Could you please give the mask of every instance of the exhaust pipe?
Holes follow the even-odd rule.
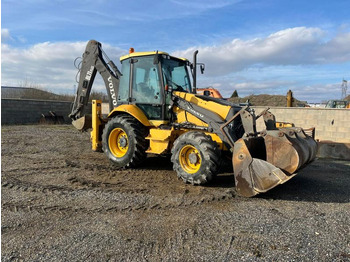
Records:
[[[193,55],[193,66],[192,64],[193,68],[192,70],[193,82],[193,87],[195,91],[196,89],[196,87],[197,83],[196,85],[197,71],[197,60],[198,50],[196,50]]]

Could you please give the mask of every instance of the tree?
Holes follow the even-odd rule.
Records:
[[[109,100],[109,98],[106,92],[102,92],[92,91],[90,94],[90,96],[89,101],[91,102],[93,100],[102,100],[102,102],[108,102]]]
[[[234,91],[231,96],[230,98],[239,97],[238,94],[237,90],[234,90]]]

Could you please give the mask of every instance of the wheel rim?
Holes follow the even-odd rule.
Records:
[[[181,150],[179,156],[179,161],[182,168],[188,173],[193,174],[199,171],[201,164],[201,157],[199,152],[194,146],[190,145],[185,145]]]
[[[110,132],[108,142],[109,148],[112,154],[117,157],[119,158],[125,156],[128,150],[129,140],[128,142],[128,137],[126,133],[123,129],[119,128],[115,128]]]

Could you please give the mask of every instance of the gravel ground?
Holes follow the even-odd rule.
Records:
[[[264,194],[249,199],[236,196],[234,188],[234,178],[231,172],[220,174],[212,184],[204,187],[187,185],[178,179],[168,158],[149,157],[147,163],[138,169],[118,170],[112,167],[102,153],[95,153],[90,150],[89,133],[81,133],[69,126],[2,126],[2,166],[1,180],[2,188],[1,238],[2,261],[201,261],[350,261],[350,162],[343,161],[317,160],[288,182]]]

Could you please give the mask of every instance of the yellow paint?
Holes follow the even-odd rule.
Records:
[[[177,123],[181,123],[188,122],[194,124],[198,126],[203,126],[205,127],[209,125],[205,123],[195,116],[189,113],[184,110],[177,107],[176,107],[172,110],[176,113],[177,117],[176,121]]]
[[[95,151],[101,151],[102,147],[102,144],[100,140],[99,141],[100,133],[100,125],[102,124],[101,120],[101,116],[102,112],[101,107],[102,101],[100,100],[93,100],[92,103],[92,130],[90,134],[91,141],[92,145],[92,150]]]
[[[175,57],[171,57],[173,58],[182,60],[186,62],[189,61],[187,58],[177,57],[179,58]]]
[[[170,55],[166,52],[158,51],[159,52],[153,51],[149,52],[133,52],[131,53],[120,57],[120,61],[122,61],[129,58],[134,57],[148,56],[158,54]],[[169,56],[173,59],[178,59],[186,62],[189,61],[188,59],[180,57],[177,57]]]
[[[210,135],[213,141],[217,143],[220,150],[227,150],[227,149],[220,137],[217,134],[213,133],[205,132],[205,134]]]
[[[134,52],[120,57],[120,61],[122,61],[129,58],[133,57],[146,56],[153,55],[157,54],[157,52],[156,51],[153,51],[149,52]],[[159,54],[162,54],[169,55],[168,53],[164,52],[158,51],[158,55]]]
[[[128,149],[129,142],[128,137],[125,131],[121,128],[114,128],[110,133],[108,139],[108,144],[110,151],[115,157],[119,158],[123,157],[127,153]]]
[[[119,106],[111,111],[108,116],[109,118],[114,116],[118,114],[118,113],[125,112],[129,114],[135,118],[145,126],[155,126],[157,127],[164,124],[168,124],[170,122],[166,120],[149,120],[142,110],[136,105],[129,105],[125,104]]]
[[[231,107],[229,106],[221,105],[214,102],[202,100],[202,99],[195,97],[195,95],[182,92],[174,92],[175,95],[179,96],[188,101],[213,112],[218,114],[222,119],[225,119]],[[176,122],[180,123],[189,122],[197,126],[207,127],[209,125],[195,116],[188,112],[182,109],[175,107],[173,110],[177,117]],[[205,132],[206,134],[211,136],[212,138],[218,145],[221,150],[227,150],[227,149],[220,137],[214,133]],[[186,132],[191,130],[182,129],[182,131]]]
[[[157,127],[164,124],[164,125],[169,124],[169,121],[165,120],[148,120],[151,126],[153,126]]]
[[[207,101],[199,98],[194,94],[187,93],[183,92],[174,92],[175,95],[180,97],[191,103],[198,105],[198,106],[211,111],[217,114],[224,120],[229,112],[231,108],[230,106],[226,105],[222,105],[212,101]]]
[[[179,155],[179,160],[180,164],[184,171],[190,174],[194,174],[200,170],[202,160],[199,151],[193,146],[188,144],[181,148]]]
[[[166,130],[154,128],[151,128],[149,134],[146,138],[146,139],[150,140],[150,146],[148,150],[146,151],[147,153],[160,154],[164,153],[168,150],[169,142],[173,140],[174,138],[174,132],[173,134],[174,129]]]
[[[294,127],[294,124],[289,122],[276,122],[276,128],[292,127]]]
[[[109,113],[108,118],[112,117],[122,112],[128,113],[129,114],[135,118],[145,126],[152,126],[148,119],[144,113],[140,108],[135,105],[129,104],[131,105],[125,104],[124,104],[115,108]]]

